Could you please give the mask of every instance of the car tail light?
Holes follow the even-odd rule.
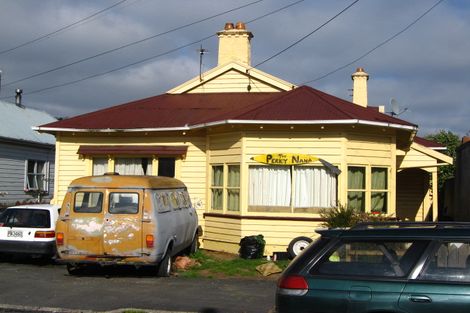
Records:
[[[56,234],[56,244],[59,245],[63,245],[64,243],[64,234],[60,232]]]
[[[290,275],[292,276],[281,277],[281,278],[278,283],[278,293],[284,295],[302,296],[306,294],[308,291],[308,285],[304,277],[296,275]]]
[[[55,236],[55,231],[36,231],[35,234],[35,238],[54,238]]]
[[[152,235],[146,235],[146,247],[149,248],[153,248],[154,246],[154,236]]]

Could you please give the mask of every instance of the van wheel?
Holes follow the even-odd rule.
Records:
[[[287,250],[289,255],[291,259],[295,258],[298,255],[313,241],[311,238],[302,236],[301,237],[297,237],[295,238],[290,242]]]
[[[160,277],[169,277],[171,273],[171,258],[169,252],[167,252],[164,258],[163,258],[158,266],[157,272],[157,276]]]
[[[68,274],[71,275],[78,275],[82,273],[83,273],[84,268],[85,267],[77,264],[67,264],[66,266]]]

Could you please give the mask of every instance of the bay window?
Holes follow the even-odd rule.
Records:
[[[235,212],[236,211],[240,211],[240,166],[232,164],[224,164],[220,165],[212,165],[211,184],[211,210],[223,210]]]
[[[388,180],[387,173],[387,168],[372,168],[371,173],[371,180],[372,178],[371,187],[371,212],[387,213],[388,183],[387,185]]]
[[[389,193],[388,186],[388,168],[374,167],[368,167],[350,166],[348,169],[348,207],[352,208],[358,211],[364,212],[383,213],[387,213],[388,205],[388,197]]]
[[[337,180],[336,175],[332,173],[327,169],[323,167],[307,166],[256,166],[249,166],[249,189],[248,202],[250,211],[289,212],[317,212],[316,209],[334,207],[337,201]]]
[[[348,206],[358,211],[365,211],[365,195],[366,189],[365,191],[366,186],[365,177],[366,177],[365,172],[365,167],[348,167]]]
[[[211,206],[212,210],[222,210],[223,208],[223,196],[224,176],[223,165],[219,165],[217,166],[212,166],[211,192],[212,196]]]

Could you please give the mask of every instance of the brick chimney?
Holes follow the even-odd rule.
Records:
[[[352,102],[359,105],[363,107],[367,107],[368,105],[367,79],[368,80],[369,79],[369,75],[365,72],[363,68],[357,68],[355,73],[353,73],[351,77],[353,81],[353,98]]]
[[[251,64],[251,49],[250,40],[254,37],[252,33],[246,30],[245,24],[241,22],[237,22],[235,26],[233,23],[226,23],[223,31],[218,32],[217,34],[219,38],[218,65],[222,65],[234,61],[249,65]]]

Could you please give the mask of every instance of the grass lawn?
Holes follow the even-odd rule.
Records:
[[[202,250],[201,250],[190,256],[192,259],[196,260],[198,264],[184,271],[178,271],[178,276],[185,277],[192,277],[196,278],[200,277],[213,278],[251,278],[276,279],[280,274],[275,274],[265,277],[256,270],[256,267],[262,264],[270,262],[265,259],[243,259],[235,255],[226,254]],[[282,270],[288,265],[289,261],[287,260],[284,260],[275,262]]]

